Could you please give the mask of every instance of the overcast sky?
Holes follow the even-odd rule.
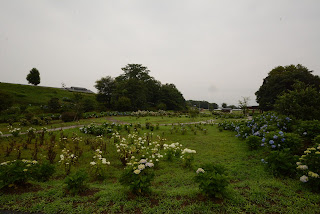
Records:
[[[106,76],[115,77],[123,73],[121,68],[130,63],[141,64],[149,68],[151,76],[163,83],[174,83],[186,99],[205,100],[212,102],[238,105],[238,101],[244,97],[251,97],[251,104],[255,104],[255,94],[270,70],[279,65],[301,64],[314,71],[315,75],[320,75],[320,0],[270,0],[266,1],[248,0],[215,0],[163,0],[159,1],[145,0],[115,1],[66,0],[60,1],[32,0],[0,0],[0,82],[6,82],[27,84],[26,76],[33,67],[39,69],[41,80],[40,85],[45,86],[61,87],[62,81],[68,87],[75,86],[84,87],[96,91],[94,87],[95,81]]]

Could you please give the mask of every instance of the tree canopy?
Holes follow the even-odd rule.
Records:
[[[149,75],[150,70],[146,67],[139,64],[129,64],[122,68],[124,73],[115,78],[108,76],[96,81],[96,87],[98,91],[97,100],[105,105],[106,108],[114,110],[128,111],[133,110],[154,110],[158,109],[179,110],[183,110],[186,106],[184,97],[173,84],[162,84]]]
[[[39,71],[35,68],[33,68],[29,73],[26,78],[29,84],[38,85],[40,82],[40,75]]]
[[[312,86],[308,86],[302,82],[296,82],[293,86],[293,90],[288,91],[277,98],[275,105],[275,110],[280,113],[286,115],[292,116],[298,119],[307,120],[313,120],[315,119],[320,120],[320,95],[318,91]]]
[[[298,81],[305,83],[306,85],[314,87],[318,92],[320,88],[320,80],[319,76],[313,75],[312,72],[302,65],[299,64],[297,65],[279,66],[270,71],[267,77],[263,80],[263,84],[255,94],[256,96],[256,100],[259,104],[260,108],[263,110],[273,110],[275,102],[278,96],[284,93],[289,90],[292,90],[295,82]]]

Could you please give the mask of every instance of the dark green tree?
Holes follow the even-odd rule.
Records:
[[[320,96],[319,92],[315,88],[311,86],[307,86],[304,82],[298,82],[293,85],[293,89],[284,93],[277,98],[275,105],[275,111],[285,115],[292,116],[298,119],[307,120],[320,120]]]
[[[107,108],[112,108],[111,103],[112,97],[114,93],[115,89],[115,81],[113,77],[107,76],[108,77],[104,77],[99,80],[97,80],[95,86],[94,86],[98,91],[97,97],[96,98],[98,102],[103,103],[106,107]]]
[[[128,111],[145,110],[154,110],[159,109],[176,110],[185,108],[185,101],[182,95],[173,84],[162,85],[161,83],[150,76],[148,68],[139,64],[129,64],[121,69],[125,72],[114,79],[110,77],[103,78],[97,81],[95,86],[98,90],[97,100],[101,103],[105,103],[108,108],[116,110]]]
[[[221,107],[222,105],[222,108],[227,108],[227,104],[226,103],[222,103]]]
[[[26,78],[29,84],[38,85],[40,82],[40,75],[39,71],[35,68],[33,68],[29,73]]]
[[[182,95],[179,91],[174,84],[165,84],[163,85],[162,85],[160,93],[160,101],[166,105],[167,109],[172,110],[182,110],[186,109],[186,102]]]
[[[131,103],[131,109],[134,110],[156,109],[159,100],[161,85],[161,83],[149,75],[149,71],[147,67],[143,66],[140,64],[129,64],[122,69],[125,73],[115,78],[116,85],[115,94],[115,100],[117,100],[121,97],[125,97],[130,99]]]
[[[319,76],[313,75],[312,72],[302,65],[298,64],[299,65],[279,66],[270,71],[267,77],[263,80],[263,84],[255,94],[256,96],[256,100],[259,104],[261,110],[272,110],[277,97],[283,93],[289,90],[293,90],[293,84],[297,81],[303,82],[307,85],[314,87],[318,92],[320,88],[320,80]]]

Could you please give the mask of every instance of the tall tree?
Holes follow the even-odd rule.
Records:
[[[149,71],[147,67],[143,66],[140,64],[129,64],[122,69],[125,73],[115,78],[116,84],[116,100],[120,100],[118,98],[125,97],[131,100],[131,109],[127,110],[135,110],[142,109],[140,110],[146,109],[151,106],[154,106],[155,96],[159,90],[158,82],[154,78],[149,75]]]
[[[94,86],[98,91],[97,97],[96,97],[98,102],[102,103],[108,108],[112,108],[111,103],[112,98],[115,88],[115,81],[113,77],[107,76],[108,77],[104,77],[99,80],[97,80],[95,86]]]
[[[297,80],[313,87],[319,92],[320,86],[320,80],[319,76],[313,75],[312,72],[302,65],[298,64],[299,65],[279,66],[270,71],[267,77],[263,80],[263,84],[255,94],[256,96],[256,100],[259,104],[260,108],[263,110],[272,110],[275,102],[278,96],[287,91],[293,89],[293,85]]]
[[[26,78],[29,84],[38,85],[40,82],[40,75],[39,71],[35,68],[33,68],[29,73]]]

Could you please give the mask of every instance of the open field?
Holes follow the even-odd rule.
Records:
[[[55,162],[57,170],[51,179],[46,182],[31,181],[32,186],[28,188],[13,189],[1,192],[0,203],[0,209],[48,213],[318,213],[319,209],[320,196],[304,188],[298,178],[276,178],[266,171],[260,160],[263,154],[263,150],[249,151],[246,144],[234,136],[233,132],[226,131],[220,132],[216,125],[201,125],[208,132],[198,131],[194,134],[189,127],[184,134],[178,130],[172,132],[172,125],[161,126],[153,131],[153,136],[160,135],[167,139],[166,143],[179,142],[185,147],[196,150],[192,167],[188,168],[184,167],[180,158],[175,158],[171,161],[161,159],[155,169],[155,177],[152,183],[150,195],[142,196],[136,196],[130,193],[127,188],[123,187],[118,180],[123,170],[123,166],[119,160],[115,145],[105,137],[107,148],[103,155],[111,163],[107,170],[107,178],[103,181],[89,181],[90,190],[81,195],[73,196],[64,193],[64,173],[59,167],[58,161],[61,148],[55,149],[58,153]],[[197,168],[208,162],[221,164],[225,166],[229,181],[226,193],[223,199],[214,199],[208,198],[200,193],[197,185],[194,181],[195,172]],[[80,145],[84,152],[72,170],[84,168],[88,171],[95,151],[82,141]],[[175,122],[169,118],[154,117],[156,118],[140,118],[136,120],[142,124],[146,122],[165,123],[169,124]],[[9,157],[4,157],[5,148],[9,142],[3,138],[1,144],[0,162],[16,159],[16,151],[12,152]],[[77,129],[71,129],[63,132],[70,139],[73,133],[84,138],[96,138],[82,133]],[[28,150],[22,150],[21,158],[30,159],[32,148],[31,144]],[[117,120],[132,122],[136,119],[128,117],[116,117]],[[40,150],[39,154],[46,154],[44,145]],[[151,130],[139,129],[140,135]],[[122,130],[121,135],[126,136],[127,132]],[[74,146],[69,142],[68,147],[72,148]]]

